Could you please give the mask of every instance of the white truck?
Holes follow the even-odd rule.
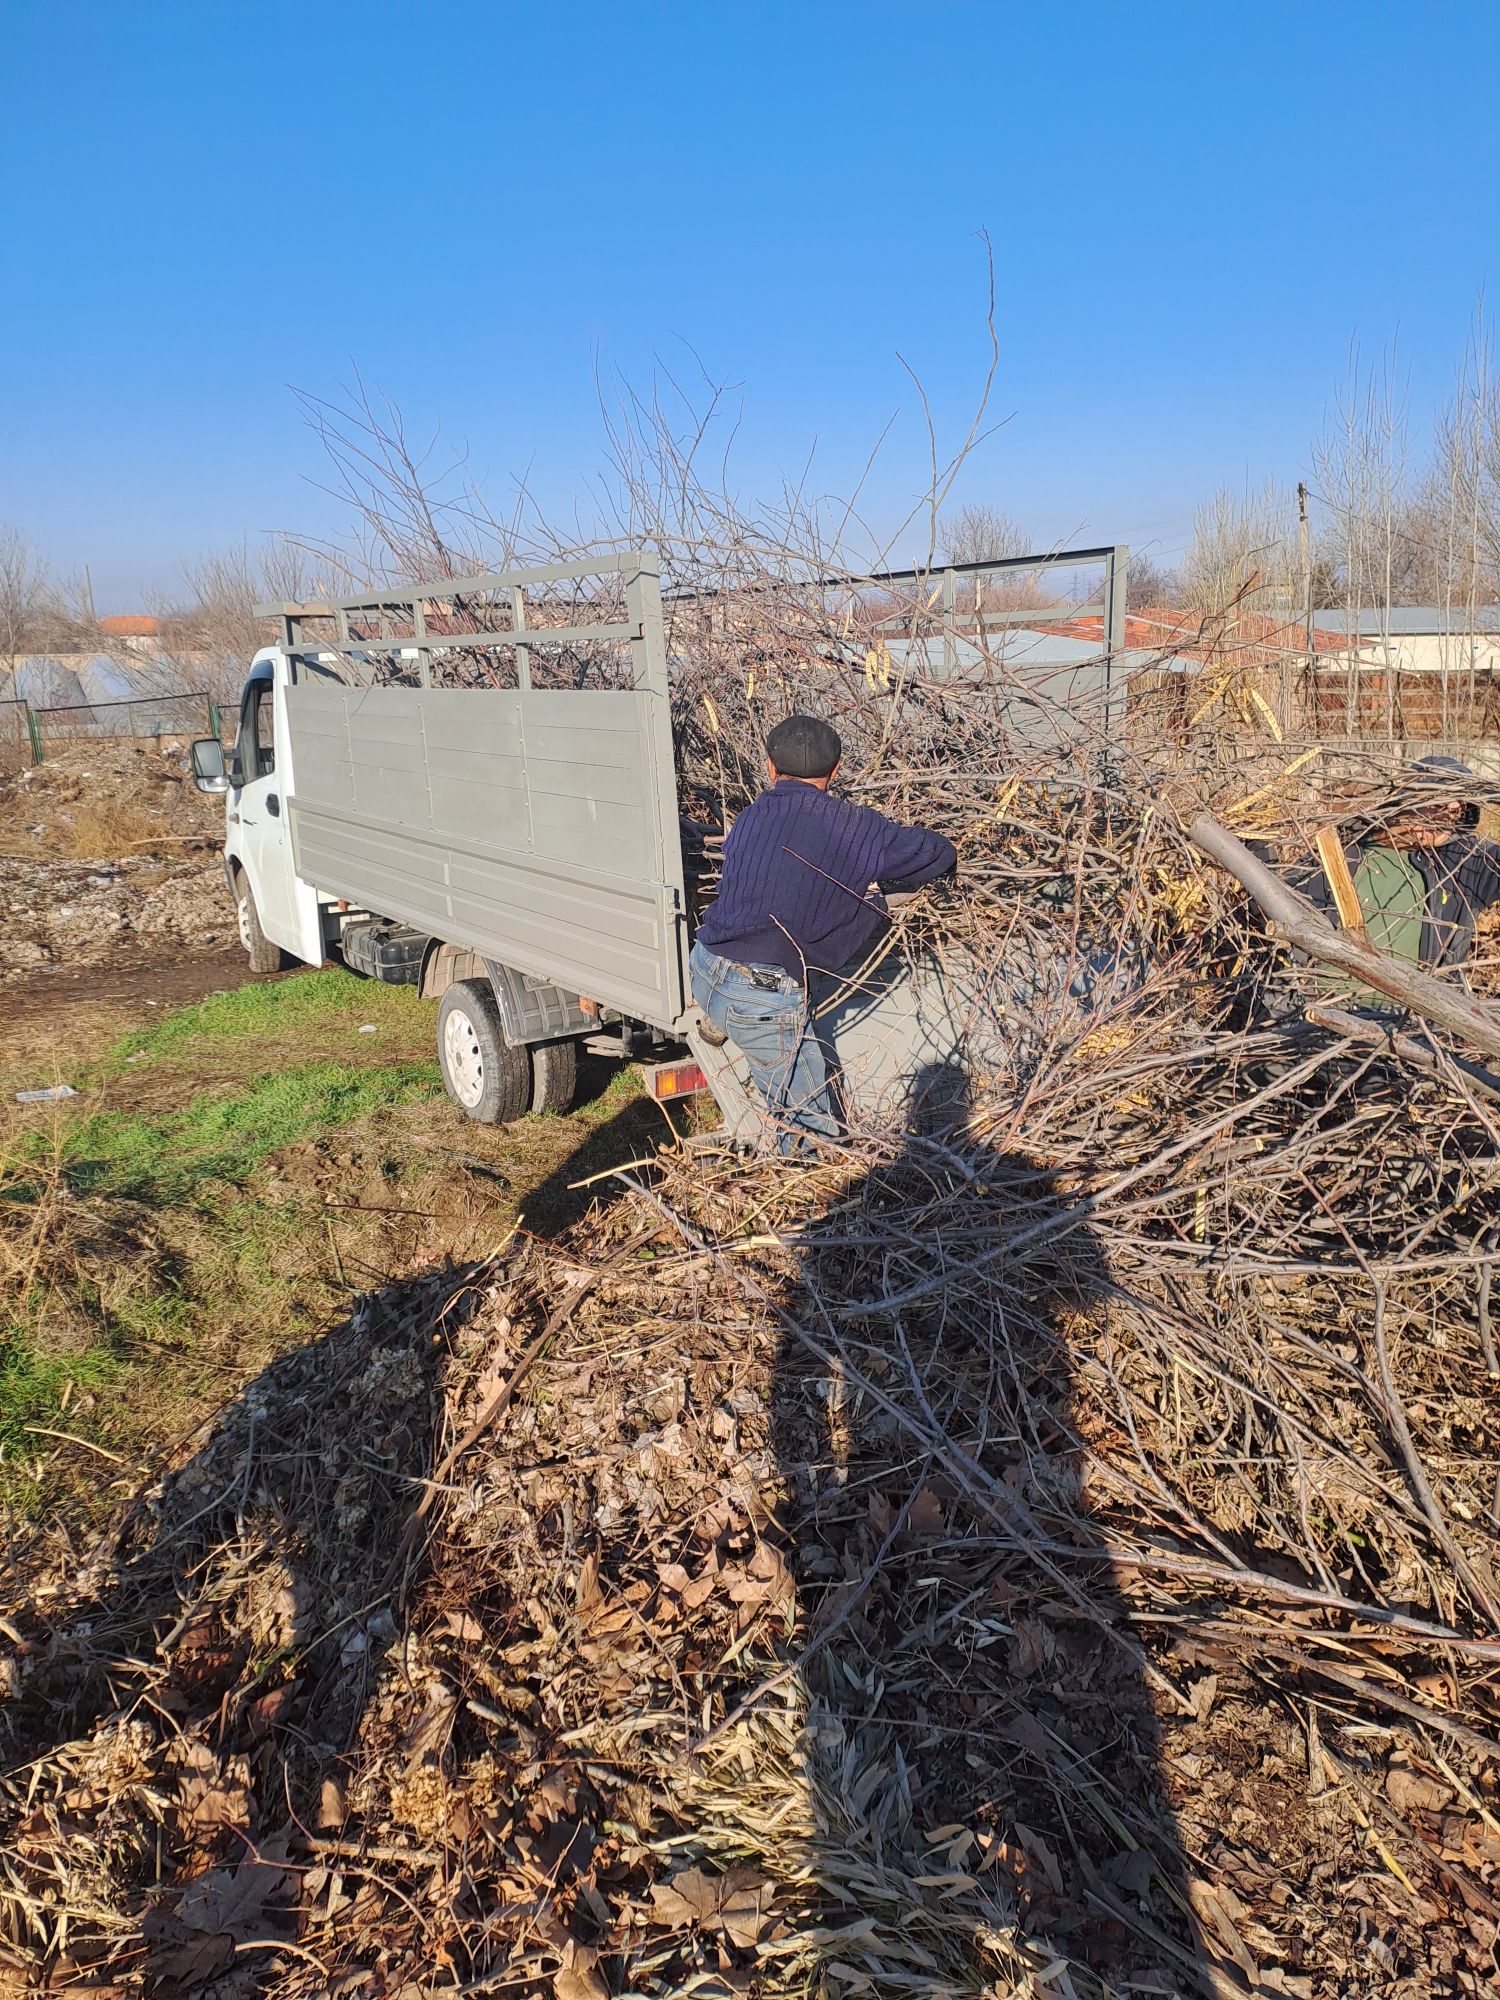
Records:
[[[654,556],[635,553],[311,604],[265,607],[282,632],[255,655],[244,687],[233,753],[210,738],[192,746],[197,788],[226,794],[225,872],[252,968],[269,973],[290,959],[317,966],[335,954],[354,971],[415,986],[437,1004],[437,1053],[446,1090],[467,1116],[488,1123],[566,1107],[574,1094],[578,1044],[642,1061],[649,1087],[662,1098],[711,1089],[733,1133],[754,1144],[765,1128],[736,1051],[704,1040],[687,985],[689,935],[659,578]],[[850,1102],[874,1111],[922,1065],[951,1060],[985,1019],[1001,1035],[995,998],[929,966],[892,965],[843,996],[825,1024]]]

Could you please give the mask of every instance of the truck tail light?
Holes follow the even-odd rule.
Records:
[[[648,1094],[659,1101],[688,1096],[708,1090],[706,1074],[698,1063],[688,1060],[677,1062],[644,1066],[643,1077]]]

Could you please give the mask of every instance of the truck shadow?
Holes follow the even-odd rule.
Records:
[[[903,1150],[844,1192],[805,1240],[801,1295],[790,1303],[776,1371],[772,1435],[786,1499],[787,1553],[797,1580],[816,1817],[840,1858],[816,1867],[848,1874],[846,1901],[871,1922],[863,1944],[844,1948],[874,1983],[912,1991],[940,1965],[956,1994],[1032,1989],[1050,1958],[1084,1965],[1107,1989],[1188,1995],[1233,1990],[1200,1954],[1187,1895],[1189,1873],[1159,1780],[1160,1732],[1127,1616],[1105,1565],[1078,1546],[1084,1454],[1076,1420],[1071,1355],[1110,1289],[1099,1245],[1037,1164],[972,1137],[969,1080],[952,1062],[932,1065],[917,1077]],[[999,1215],[1034,1226],[1037,1249],[1004,1271],[965,1272],[993,1237]]]
[[[611,1171],[634,1161],[649,1161],[661,1144],[677,1135],[688,1114],[681,1106],[671,1111],[643,1095],[631,1099],[619,1111],[597,1124],[551,1172],[537,1182],[520,1201],[522,1225],[533,1235],[557,1236],[581,1220],[591,1209],[611,1205],[623,1191],[621,1182],[609,1178]],[[590,1056],[580,1065],[579,1089],[574,1108],[595,1102],[618,1074],[618,1065]]]

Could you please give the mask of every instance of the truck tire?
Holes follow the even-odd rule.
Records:
[[[438,1010],[437,1051],[444,1084],[449,1096],[467,1116],[479,1123],[502,1124],[521,1118],[528,1110],[532,1084],[532,1067],[529,1049],[510,1045],[504,1037],[498,1008],[487,980],[465,980],[450,985],[443,994]]]
[[[532,1075],[531,1110],[537,1114],[562,1114],[571,1107],[577,1084],[577,1044],[569,1040],[535,1045],[530,1050]]]
[[[238,929],[241,942],[247,953],[252,972],[259,974],[274,973],[284,969],[288,959],[281,948],[268,939],[263,931],[247,877],[241,869],[235,873],[235,890]]]

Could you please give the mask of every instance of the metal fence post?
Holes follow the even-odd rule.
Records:
[[[216,739],[221,738],[222,722],[219,705],[211,695],[207,703],[209,734]]]
[[[43,743],[38,719],[34,710],[27,704],[25,710],[28,731],[32,750],[34,767],[43,764]]]
[[[1101,776],[1107,786],[1114,785],[1114,740],[1116,687],[1120,693],[1122,722],[1128,689],[1123,670],[1123,656],[1126,648],[1127,574],[1129,551],[1124,545],[1117,545],[1106,552],[1104,568],[1103,632],[1105,643],[1104,672],[1104,741]]]

